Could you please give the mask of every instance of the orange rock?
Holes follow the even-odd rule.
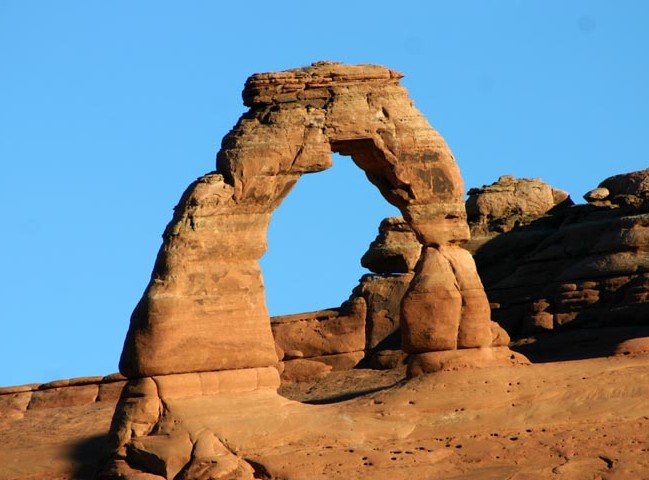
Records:
[[[402,217],[390,217],[383,220],[379,227],[379,233],[377,237],[370,245],[368,250],[361,259],[361,264],[366,268],[375,273],[386,274],[407,273],[413,271],[421,253],[421,246],[414,232]]]
[[[471,190],[472,196],[467,203],[467,210],[485,207],[480,216],[470,215],[472,231],[476,236],[469,249],[473,252],[490,301],[497,306],[491,314],[515,336],[569,328],[637,325],[645,324],[649,310],[649,205],[649,169],[610,177],[585,196],[590,204],[547,208],[552,206],[549,184],[529,183],[523,188],[523,180],[501,180],[492,186]],[[543,208],[532,208],[530,187],[537,192],[545,192]],[[502,205],[514,205],[518,209],[496,208],[493,204],[504,194]]]
[[[353,292],[353,296],[361,297],[365,300],[367,312],[365,328],[366,336],[366,342],[365,349],[369,351],[374,349],[399,348],[401,341],[395,334],[399,334],[401,309],[401,303],[404,295],[408,288],[413,277],[413,272],[399,275],[382,276],[376,275],[367,275],[362,278],[360,284]]]
[[[77,386],[66,386],[44,389],[33,392],[27,409],[38,409],[59,407],[91,404],[95,402],[97,398],[99,389],[97,384],[88,384]]]
[[[250,469],[226,454],[226,467],[212,471],[209,464],[219,465],[218,449],[188,463],[188,456],[198,446],[197,435],[205,428],[192,423],[191,418],[227,396],[275,389],[278,384],[278,353],[285,361],[279,368],[285,378],[296,380],[321,375],[361,359],[367,346],[378,346],[382,335],[391,335],[397,316],[402,327],[403,349],[408,352],[427,352],[468,347],[488,347],[504,338],[492,329],[488,304],[472,258],[459,247],[470,238],[464,203],[464,185],[450,148],[415,107],[399,81],[402,75],[385,67],[319,62],[308,67],[276,73],[255,74],[247,80],[242,97],[250,109],[224,138],[217,156],[217,171],[200,178],[185,191],[163,236],[163,241],[148,287],[132,315],[120,362],[120,372],[129,378],[116,409],[111,433],[113,456],[104,472],[136,467],[167,478],[210,478],[221,475],[251,475]],[[378,289],[358,290],[343,307],[332,314],[275,319],[273,331],[265,303],[259,260],[266,250],[266,237],[270,216],[303,174],[319,172],[331,166],[331,152],[350,156],[387,200],[400,209],[408,228],[401,229],[411,246],[403,261],[406,271],[416,266],[404,298],[405,281],[400,281],[393,300],[379,302]],[[464,357],[464,349],[454,356],[482,362],[475,354]],[[185,398],[194,406],[189,410],[179,407]],[[365,331],[372,332],[369,344]]]
[[[312,357],[359,351],[365,349],[365,325],[366,309],[364,300],[359,299],[356,301],[347,303],[345,308],[274,317],[271,324],[275,341],[280,349],[284,352],[284,359]]]
[[[149,286],[132,316],[119,368],[128,377],[201,371],[263,367],[277,363],[258,260],[266,249],[266,233],[270,216],[302,174],[321,171],[331,166],[331,151],[350,156],[389,201],[399,208],[420,242],[433,248],[467,241],[469,234],[463,200],[464,189],[459,170],[447,145],[416,108],[399,82],[402,75],[384,67],[320,62],[305,68],[254,75],[247,80],[243,97],[250,110],[224,139],[217,160],[218,172],[201,178],[185,192],[167,229]],[[447,280],[454,283],[452,272]]]
[[[493,231],[504,232],[509,231],[516,225],[524,224],[545,214],[558,205],[565,207],[574,204],[567,193],[553,188],[548,184],[538,179],[516,178],[510,175],[503,175],[493,184],[479,188],[473,188],[469,190],[466,205],[467,213],[470,219],[472,235],[483,234]]]
[[[439,249],[432,247],[426,247],[423,251],[415,272],[415,276],[403,299],[401,315],[402,343],[403,350],[409,353],[417,353],[442,350],[453,350],[457,348],[458,333],[462,312],[462,295],[449,259]]]
[[[481,368],[499,366],[506,366],[520,364],[526,364],[530,362],[521,354],[512,352],[508,347],[495,347],[493,348],[482,348],[463,350],[430,352],[413,355],[408,366],[408,375],[412,377],[427,373],[468,368]]]

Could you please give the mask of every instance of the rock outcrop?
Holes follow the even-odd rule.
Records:
[[[605,327],[647,324],[649,315],[649,169],[608,178],[585,196],[590,204],[569,206],[564,203],[530,216],[527,221],[503,233],[496,228],[484,235],[485,224],[480,221],[471,222],[471,227],[478,234],[469,246],[474,251],[477,264],[491,302],[494,318],[515,336],[531,333],[579,327]],[[497,194],[491,186],[473,192],[472,204],[484,203],[480,196]],[[511,202],[511,194],[503,194],[503,202]],[[499,223],[512,223],[511,218]],[[487,208],[485,216],[491,215]]]
[[[406,381],[398,371],[359,370],[333,373],[318,381],[286,385],[280,390],[286,399],[274,394],[212,395],[209,402],[198,401],[190,387],[184,399],[177,391],[169,408],[184,412],[183,421],[193,423],[194,439],[170,436],[168,444],[164,431],[132,445],[131,451],[151,473],[131,474],[130,478],[157,480],[174,473],[187,458],[187,443],[195,441],[195,451],[188,454],[197,460],[190,468],[181,468],[176,478],[251,478],[282,480],[323,480],[432,478],[466,480],[497,478],[583,478],[644,479],[649,468],[647,445],[649,382],[649,356],[624,351],[624,355],[580,361],[443,372]],[[75,396],[78,380],[71,380],[68,387],[58,387],[70,401],[47,408],[28,409],[18,417],[5,407],[15,394],[0,392],[0,478],[4,480],[90,480],[94,465],[103,448],[116,400],[87,403],[85,394]]]
[[[388,217],[381,222],[377,238],[371,243],[368,250],[361,259],[361,265],[376,274],[399,274],[413,271],[419,259],[421,252],[421,246],[414,232],[402,217]]]
[[[167,229],[150,282],[131,319],[118,374],[0,389],[1,478],[89,478],[92,463],[107,446],[97,478],[201,480],[272,478],[326,478],[423,476],[482,478],[495,475],[637,478],[648,469],[645,450],[649,333],[649,169],[609,178],[585,196],[589,205],[573,205],[567,194],[539,181],[503,176],[493,185],[471,190],[467,209],[474,238],[471,242],[462,198],[463,184],[449,148],[418,112],[399,83],[400,74],[383,67],[318,63],[306,68],[250,77],[242,96],[250,109],[223,140],[215,171],[194,182],[184,194]],[[400,209],[404,218],[386,218],[362,263],[370,269],[341,308],[269,318],[258,260],[264,252],[269,217],[301,175],[330,167],[330,152],[349,155],[388,200]],[[496,319],[515,334],[555,331],[568,332],[553,337],[555,350],[569,348],[586,338],[577,327],[588,327],[588,336],[615,340],[614,358],[521,367],[525,359],[508,348],[509,336],[492,318],[487,293]],[[278,396],[279,372],[289,381],[316,379],[332,371],[350,369],[363,360],[385,369],[402,363],[407,353],[410,382],[397,385],[403,370],[367,382],[367,373],[341,372],[336,388],[313,384],[301,392],[304,398],[320,388],[319,404],[362,394],[359,400],[315,407]],[[487,365],[512,367],[456,375],[451,370]],[[474,253],[488,293],[484,288],[470,251]],[[107,437],[108,415],[116,403]]]
[[[303,381],[321,377],[332,371],[353,369],[365,356],[365,335],[366,309],[364,303],[359,301],[345,303],[341,308],[321,311],[275,317],[270,320],[280,361],[280,369],[282,380],[288,382]]]
[[[627,207],[632,210],[641,211],[649,211],[649,169],[617,175],[608,178],[601,182],[598,187],[585,194],[584,197],[589,203],[599,206],[610,206]]]
[[[538,179],[517,179],[510,175],[503,175],[492,185],[469,189],[466,205],[468,218],[471,228],[471,234],[472,238],[510,231],[515,227],[528,224],[555,209],[572,205],[573,203],[568,193],[554,188]]]
[[[185,192],[166,231],[148,287],[133,314],[120,362],[120,371],[129,379],[116,409],[111,430],[112,455],[103,470],[104,478],[140,478],[143,473],[169,478],[252,478],[252,468],[212,432],[191,421],[196,411],[218,417],[218,410],[204,408],[225,397],[254,402],[272,398],[278,385],[278,352],[295,377],[302,373],[306,355],[352,358],[396,328],[394,302],[377,310],[381,295],[391,287],[370,279],[359,287],[358,298],[336,314],[299,319],[306,329],[292,321],[275,321],[278,349],[273,338],[258,261],[266,250],[266,234],[271,215],[303,174],[319,172],[331,166],[331,152],[350,156],[389,202],[399,208],[422,249],[409,281],[398,307],[402,349],[411,355],[410,373],[414,375],[456,366],[511,363],[512,352],[501,344],[497,327],[490,321],[489,304],[472,258],[461,246],[469,239],[460,172],[446,143],[418,111],[399,82],[402,75],[385,67],[321,62],[302,69],[254,75],[247,80],[242,97],[249,110],[225,137],[217,157],[217,170],[197,180]],[[347,331],[347,353],[325,337]],[[354,327],[365,314],[375,319],[368,334]],[[409,270],[414,259],[412,254],[404,264]]]
[[[99,402],[109,402],[116,403],[127,380],[120,374],[113,374],[103,377],[84,377],[54,381],[43,384],[32,384],[13,387],[0,387],[0,411],[5,418],[22,419],[30,412],[37,410],[89,405]]]

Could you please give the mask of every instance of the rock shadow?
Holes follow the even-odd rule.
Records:
[[[88,480],[95,479],[100,464],[105,458],[107,452],[108,442],[108,433],[105,434],[93,436],[72,444],[70,448],[70,456],[74,463],[74,468],[72,472],[72,478],[76,480]]]
[[[646,346],[649,350],[649,326],[631,326],[629,327],[593,328],[565,330],[557,332],[542,333],[516,340],[510,345],[511,349],[526,356],[532,363],[546,363],[550,362],[579,360],[617,355],[628,355],[636,352],[634,348],[625,348],[624,342],[629,340],[647,337]]]
[[[630,208],[603,208],[588,204],[554,208],[543,216],[502,232],[495,229],[475,235],[468,247],[472,252],[492,309],[492,319],[505,328],[513,340],[511,347],[534,362],[543,362],[591,358],[620,354],[620,344],[632,339],[649,335],[649,304],[646,297],[649,275],[645,272],[638,245],[628,241],[632,227],[641,232],[646,222]]]

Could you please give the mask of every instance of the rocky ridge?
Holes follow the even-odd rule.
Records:
[[[648,169],[610,177],[584,196],[589,203],[585,205],[568,205],[564,202],[529,217],[528,221],[505,231],[488,230],[488,236],[477,236],[469,246],[474,252],[475,259],[492,305],[492,316],[513,335],[574,328],[589,328],[646,325],[649,317],[649,238]],[[474,203],[492,187],[487,187],[474,192]],[[483,231],[484,223],[471,223],[472,230]]]

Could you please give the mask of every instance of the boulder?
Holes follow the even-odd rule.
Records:
[[[608,195],[603,199],[610,201],[613,205],[617,205],[623,207],[628,207],[634,210],[649,211],[649,168],[643,170],[611,176],[600,183],[599,187],[585,195],[592,195],[594,191],[607,191]]]
[[[381,222],[377,238],[371,243],[368,250],[361,259],[362,266],[377,274],[396,274],[412,272],[421,254],[421,245],[417,239],[415,233],[404,219],[400,217],[388,217]]]
[[[554,188],[539,179],[516,178],[510,175],[502,175],[495,183],[477,188],[469,189],[466,205],[467,214],[471,225],[471,236],[493,232],[503,233],[511,230],[517,225],[525,224],[540,217],[559,205],[567,206],[573,203],[568,193]]]
[[[279,360],[286,360],[360,351],[364,350],[365,344],[365,325],[366,307],[364,301],[360,300],[348,302],[340,309],[327,310],[291,315],[273,317],[271,325],[276,344],[283,354]]]

